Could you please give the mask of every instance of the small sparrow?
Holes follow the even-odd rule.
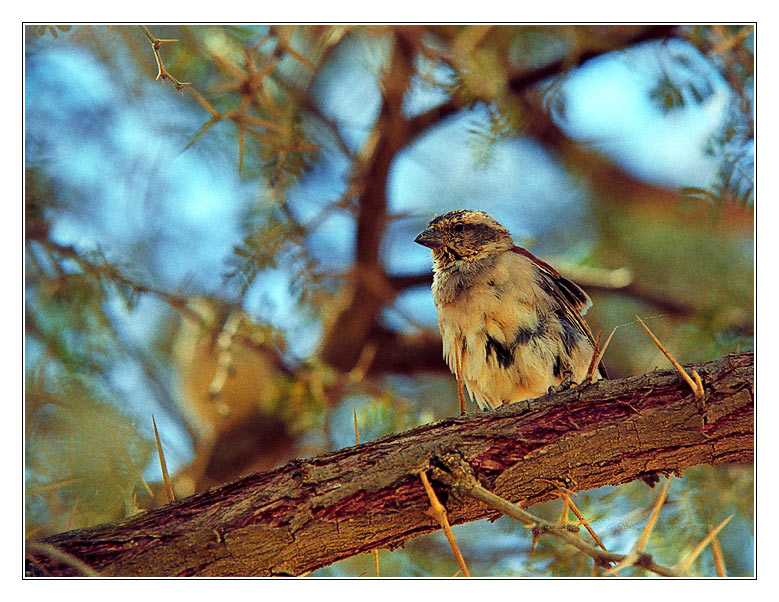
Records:
[[[414,241],[432,250],[434,278],[432,292],[443,342],[443,352],[449,368],[458,378],[461,408],[464,412],[463,382],[481,410],[536,397],[579,383],[586,377],[595,346],[592,334],[582,316],[591,305],[591,300],[582,289],[526,250],[515,245],[508,230],[483,211],[456,210],[434,218]],[[602,362],[593,376],[594,380],[607,376]]]

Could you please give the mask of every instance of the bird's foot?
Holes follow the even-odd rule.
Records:
[[[561,392],[567,390],[576,386],[577,384],[570,376],[566,376],[566,377],[560,384],[553,386],[549,386],[547,393],[547,397],[555,393]]]

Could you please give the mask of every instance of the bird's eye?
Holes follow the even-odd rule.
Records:
[[[453,229],[454,229],[455,232],[462,232],[464,229],[464,225],[462,224],[456,224]]]

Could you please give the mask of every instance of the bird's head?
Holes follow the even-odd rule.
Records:
[[[514,244],[509,232],[493,218],[482,211],[456,210],[436,217],[428,224],[427,228],[415,238],[415,242],[431,249],[435,263],[441,267],[447,267],[460,259],[467,262],[480,260],[496,253],[510,249]]]

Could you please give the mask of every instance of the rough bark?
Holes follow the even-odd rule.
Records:
[[[594,384],[494,411],[448,419],[321,456],[295,461],[275,470],[256,474],[118,522],[54,535],[28,547],[27,568],[31,575],[83,575],[84,564],[103,575],[148,576],[161,575],[298,575],[374,548],[392,548],[439,527],[425,511],[430,506],[417,473],[436,463],[436,457],[456,450],[487,488],[497,494],[526,506],[555,497],[551,479],[575,491],[624,483],[655,472],[677,473],[693,465],[753,461],[753,355],[750,351],[695,366],[705,384],[706,400],[698,403],[677,373],[668,370]],[[437,487],[453,525],[495,515],[474,500],[455,498],[439,483]]]

